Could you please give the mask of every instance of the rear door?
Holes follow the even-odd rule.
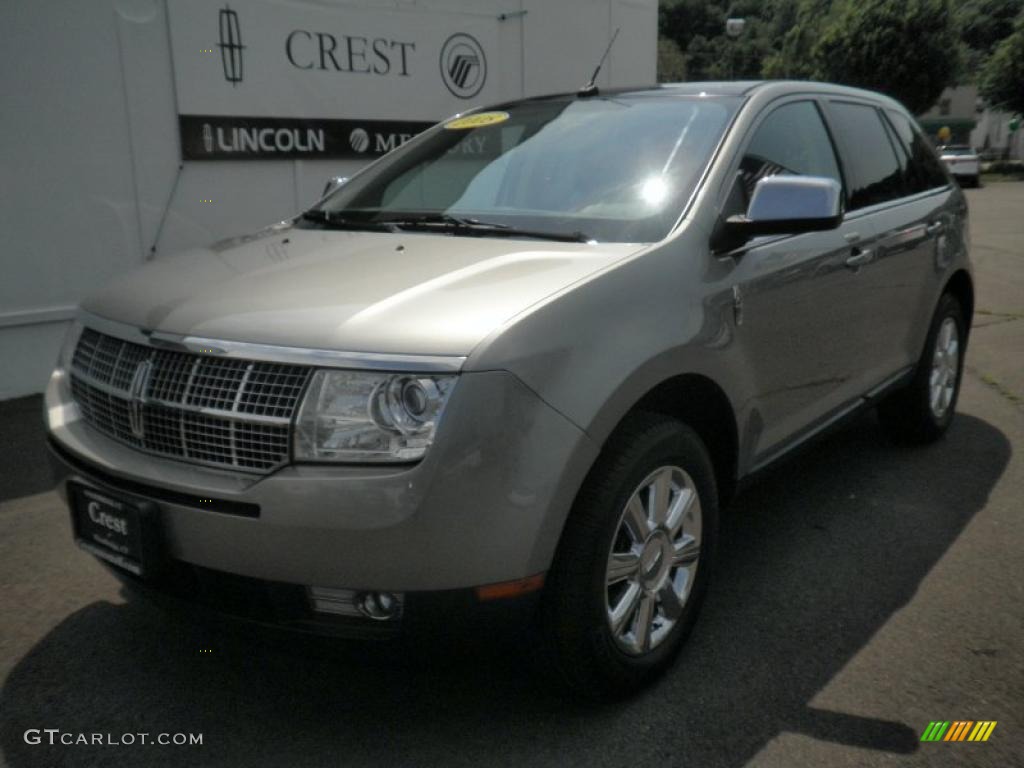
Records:
[[[941,162],[917,124],[901,111],[887,109],[882,111],[905,163],[905,175],[908,194],[905,215],[917,227],[924,227],[923,237],[915,242],[916,250],[906,259],[913,262],[913,280],[906,294],[909,328],[905,337],[905,356],[915,362],[924,344],[944,270],[960,242],[966,242],[968,238],[963,228],[966,205],[962,193],[952,184]]]
[[[879,107],[869,102],[829,99],[826,110],[838,143],[847,184],[847,223],[860,234],[865,263],[858,267],[858,303],[862,306],[864,327],[857,354],[862,392],[881,385],[911,366],[919,355],[928,320],[921,319],[936,276],[934,265],[937,239],[948,225],[944,212],[950,190],[932,187],[934,180],[923,179],[918,164],[913,163],[895,129]]]

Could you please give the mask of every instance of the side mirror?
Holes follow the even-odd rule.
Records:
[[[321,197],[325,197],[329,195],[345,184],[349,180],[348,177],[337,176],[329,179],[326,184]]]
[[[761,179],[757,182],[746,214],[732,216],[726,219],[717,239],[730,250],[739,247],[754,237],[768,235],[787,235],[835,229],[842,221],[841,198],[842,188],[836,180],[824,177],[789,175],[776,175]]]

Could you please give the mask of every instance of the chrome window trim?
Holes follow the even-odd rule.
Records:
[[[338,369],[428,373],[459,373],[466,360],[465,356],[397,354],[356,352],[272,345],[216,339],[155,331],[145,331],[136,327],[83,311],[78,319],[88,328],[128,341],[152,347],[214,356]]]

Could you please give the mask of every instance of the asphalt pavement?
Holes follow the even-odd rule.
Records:
[[[869,413],[747,489],[733,504],[723,522],[722,556],[702,617],[679,662],[663,681],[628,701],[596,708],[575,705],[554,695],[539,677],[525,643],[490,639],[417,648],[342,643],[212,626],[122,594],[115,580],[71,542],[66,512],[55,495],[45,457],[37,397],[0,404],[0,763],[10,766],[146,765],[263,766],[693,766],[704,768],[827,766],[1024,766],[1024,253],[1024,183],[1006,182],[968,191],[978,286],[977,310],[957,420],[944,441],[920,450],[886,443]],[[54,746],[26,743],[25,730],[50,728],[67,733],[202,733],[202,746]],[[932,720],[994,720],[998,723],[986,743],[922,743],[919,737]]]

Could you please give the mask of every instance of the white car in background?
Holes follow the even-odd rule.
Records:
[[[965,145],[947,145],[938,147],[940,158],[959,183],[963,186],[978,187],[980,183],[980,158],[972,147]]]

